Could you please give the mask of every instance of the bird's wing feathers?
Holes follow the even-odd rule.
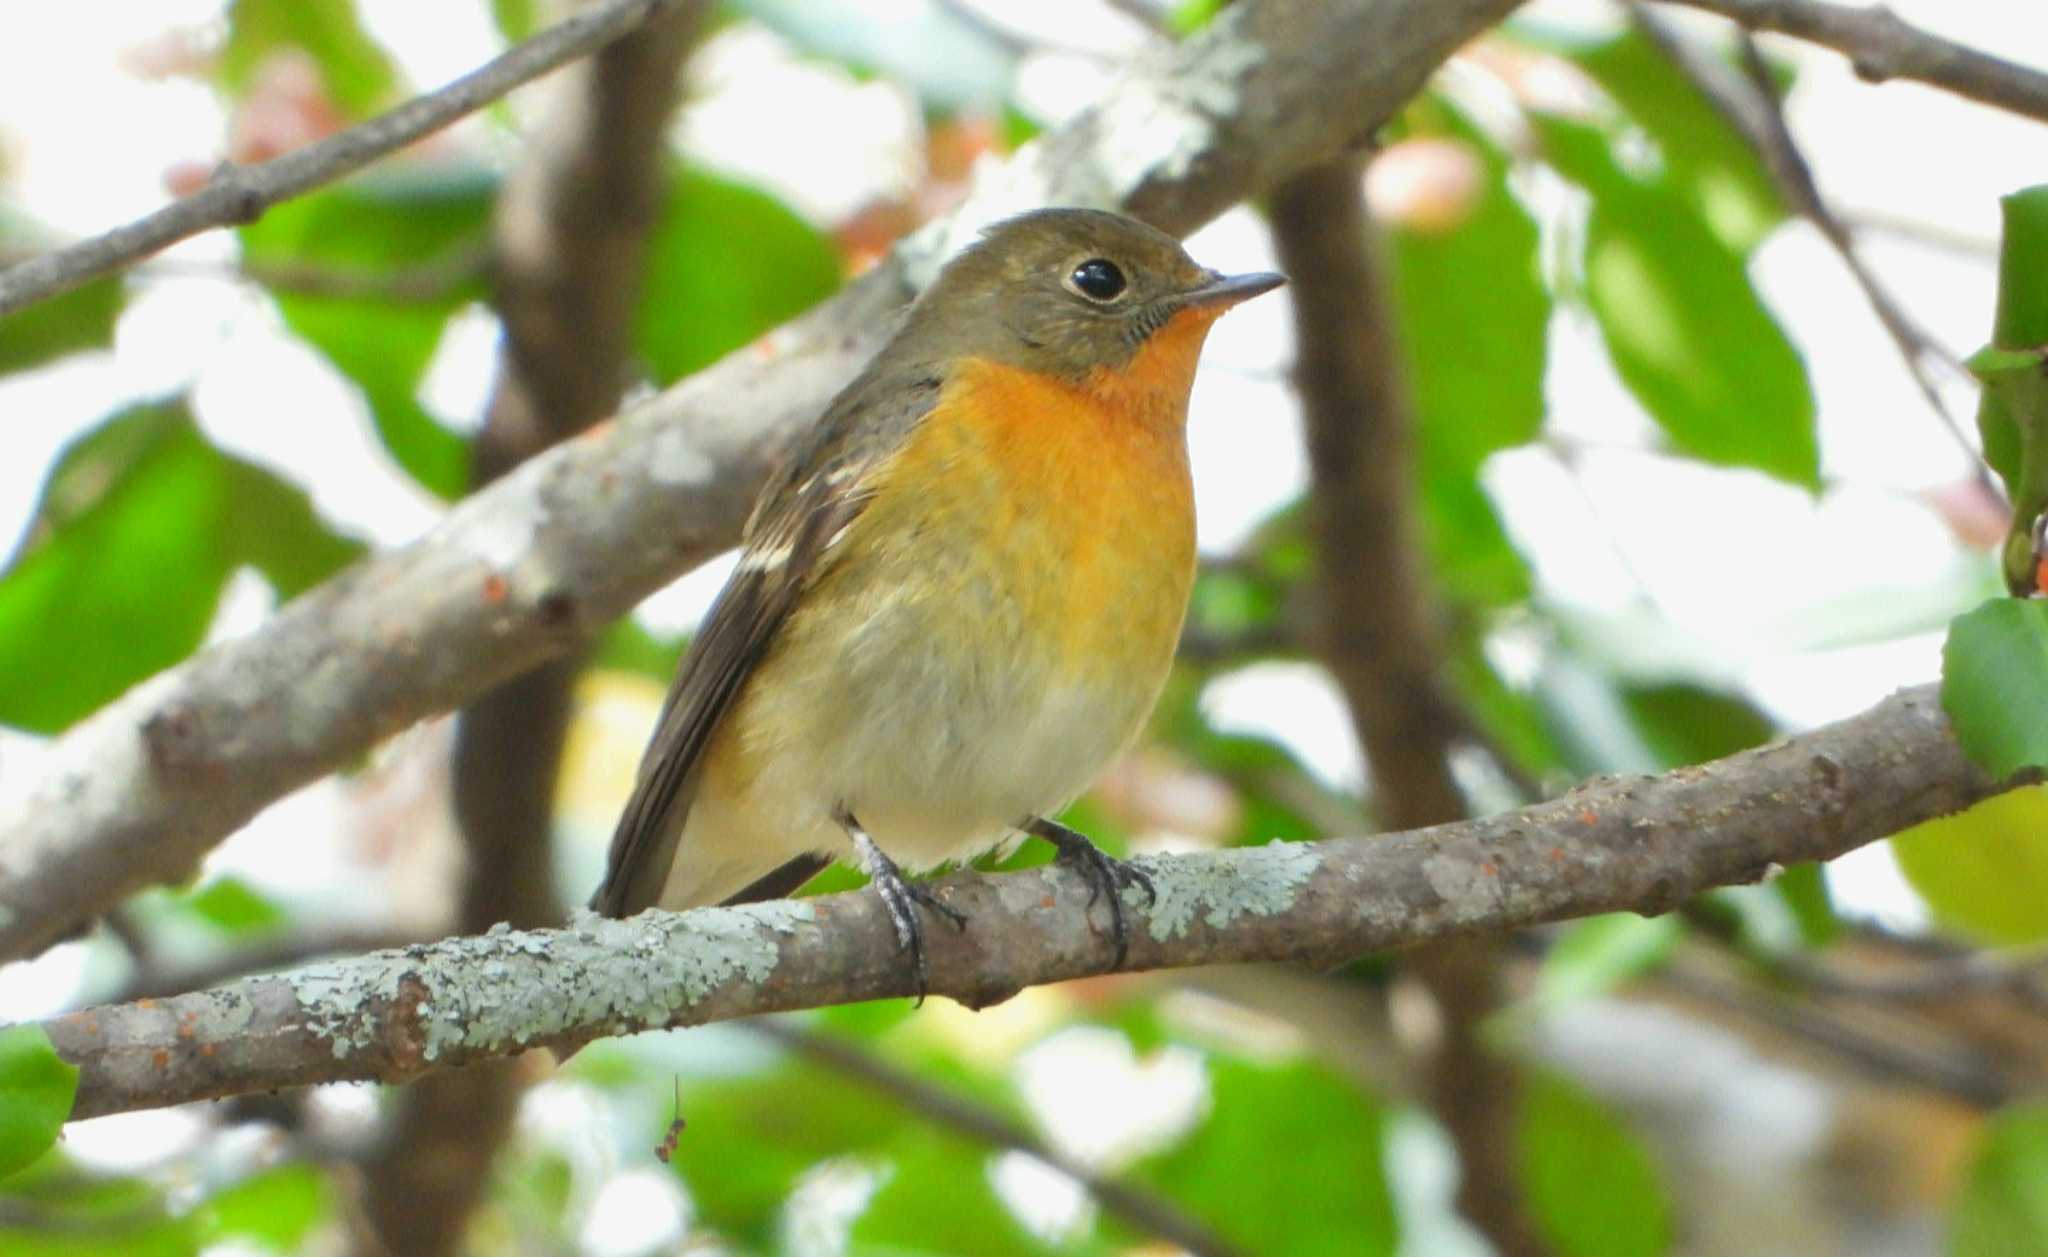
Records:
[[[874,474],[901,445],[904,436],[933,408],[941,384],[934,373],[900,370],[879,362],[835,399],[811,435],[757,502],[737,570],[715,602],[668,695],[632,794],[613,835],[606,877],[591,904],[605,915],[624,916],[656,903],[668,878],[705,752],[722,717],[731,709],[786,616],[818,573],[829,546],[860,513],[872,494]]]

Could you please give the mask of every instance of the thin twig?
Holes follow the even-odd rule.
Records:
[[[1671,965],[1657,977],[1682,994],[1717,1004],[1838,1054],[1887,1082],[1902,1082],[1956,1097],[1982,1109],[1996,1108],[2013,1098],[2014,1088],[1997,1066],[1972,1050],[1931,1051],[1866,1031],[1797,1001],[1773,997],[1750,983],[1737,982],[1694,965]]]
[[[1053,1148],[1002,1113],[927,1082],[842,1039],[782,1019],[761,1019],[746,1023],[750,1029],[791,1050],[885,1094],[916,1113],[978,1141],[1030,1156],[1082,1184],[1104,1209],[1131,1225],[1200,1257],[1228,1257],[1241,1251],[1164,1197],[1098,1173]]]
[[[1857,75],[1874,83],[1896,78],[1918,81],[1994,107],[2048,122],[2048,75],[1913,27],[1882,6],[1855,7],[1810,0],[1673,0],[1678,4],[1722,15],[1750,29],[1784,34],[1829,47],[1850,58]]]
[[[1633,22],[1753,150],[1791,211],[1812,224],[1839,256],[1895,348],[1919,392],[1963,454],[1979,483],[1993,487],[1991,472],[1959,417],[1948,407],[1930,373],[1930,361],[1961,375],[1961,360],[1915,322],[1862,258],[1852,233],[1823,198],[1812,169],[1789,126],[1768,67],[1754,38],[1745,30],[1738,32],[1744,78],[1723,73],[1719,64],[1697,52],[1640,0],[1632,0],[1628,7]]]
[[[0,271],[0,316],[71,289],[209,229],[255,221],[268,207],[340,178],[491,103],[517,87],[616,38],[682,0],[603,0],[522,42],[476,70],[378,116],[283,156],[252,166],[223,165],[204,188],[128,224]]]

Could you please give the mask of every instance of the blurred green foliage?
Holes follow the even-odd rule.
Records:
[[[1674,650],[1647,665],[1636,646],[1675,627],[1647,606],[1593,621],[1545,593],[1483,482],[1489,459],[1550,440],[1546,376],[1558,320],[1584,317],[1671,456],[1817,489],[1821,464],[1807,369],[1747,269],[1788,210],[1752,149],[1656,48],[1633,31],[1579,39],[1519,26],[1507,36],[1523,49],[1569,60],[1603,95],[1582,113],[1525,109],[1507,125],[1448,84],[1408,109],[1388,138],[1446,145],[1476,173],[1468,200],[1440,220],[1389,222],[1383,243],[1400,365],[1416,419],[1414,499],[1445,642],[1444,692],[1503,804],[1597,774],[1666,772],[1760,745],[1776,726],[1721,673]],[[200,646],[234,572],[252,567],[285,599],[326,579],[363,550],[319,515],[304,490],[217,448],[181,398],[120,407],[71,444],[49,472],[25,536],[0,575],[0,724],[54,732]],[[750,1253],[786,1249],[797,1195],[825,1165],[873,1180],[850,1220],[850,1252],[1115,1253],[1150,1239],[1094,1206],[1065,1234],[1039,1235],[995,1187],[997,1153],[835,1072],[733,1033],[688,1060],[597,1047],[569,1068],[573,1084],[600,1093],[613,1122],[578,1131],[608,1168],[650,1162],[678,1101],[686,1121],[671,1164],[695,1230]],[[433,414],[420,394],[454,319],[489,309],[489,243],[503,180],[482,157],[410,156],[272,209],[238,233],[245,280],[362,396],[383,447],[413,483],[447,501],[468,490],[470,417]],[[1199,1055],[1207,1096],[1185,1132],[1109,1172],[1153,1192],[1249,1252],[1374,1254],[1400,1251],[1405,1216],[1389,1154],[1390,1101],[1336,1068],[1345,1054],[1294,1028],[1256,1049],[1199,1035],[1148,990],[1081,991],[1021,1043],[1082,1023],[1116,1030],[1141,1056],[1172,1045]],[[189,1255],[219,1243],[289,1254],[338,1229],[336,1189],[325,1167],[297,1148],[279,1165],[131,1176],[82,1169],[51,1149],[76,1077],[32,1031],[0,1030],[0,1253]],[[1232,844],[1302,841],[1369,827],[1371,801],[1317,776],[1282,739],[1220,727],[1202,701],[1207,683],[1241,667],[1309,657],[1319,564],[1299,501],[1200,573],[1187,625],[1191,650],[1161,699],[1152,735],[1172,766],[1223,790],[1232,807],[1203,839]],[[832,234],[762,188],[676,156],[650,241],[634,333],[636,384],[665,386],[744,346],[835,290],[847,264]],[[1559,1257],[1667,1254],[1686,1204],[1625,1118],[1564,1077],[1530,1067],[1514,1131],[1523,1189]],[[985,112],[1017,143],[1037,130],[1016,94],[1017,52],[997,28],[943,5],[887,30],[862,3],[740,0],[717,19],[763,23],[803,56],[900,83],[930,118]],[[1994,944],[2048,939],[2048,790],[2025,790],[1899,837],[1898,861],[1943,925]],[[1957,621],[1949,642],[1946,703],[1966,746],[1997,773],[2048,762],[2048,677],[2038,605],[2001,600]],[[2023,505],[2048,498],[2038,446],[2048,194],[2034,188],[2007,201],[2008,249],[1980,419],[1991,460]],[[216,84],[243,100],[279,54],[304,54],[338,113],[353,119],[394,103],[404,84],[351,0],[238,0],[229,7]],[[2048,1242],[2038,1185],[2048,1173],[2048,1118],[2017,1108],[1990,1122],[1949,1224],[1957,1257],[2034,1251]],[[897,1000],[822,1011],[807,1023],[1014,1121],[1033,1120],[1003,1051],[964,1052]],[[1621,913],[1578,922],[1548,938],[1529,1010],[1546,1015],[1652,977],[1698,934],[1688,920]],[[524,1134],[507,1150],[479,1225],[478,1251],[570,1250],[593,1193],[585,1151]],[[1754,959],[1833,944],[1842,932],[1821,869],[1809,865],[1693,906]],[[226,948],[289,931],[299,910],[227,875],[137,898],[130,914],[152,938]],[[109,346],[129,288],[108,278],[0,321],[0,374]],[[1951,587],[1832,608],[1831,640],[1907,634],[1976,590],[1973,567]],[[685,644],[627,620],[602,635],[593,662],[666,681]],[[1142,816],[1104,794],[1077,801],[1066,820],[1125,853]],[[1399,957],[1329,977],[1330,1000],[1375,1001]],[[488,0],[489,18],[513,40],[555,16],[534,0]],[[0,206],[0,256],[47,247],[43,229]],[[1163,15],[1183,35],[1221,11],[1215,0],[1182,0]],[[1568,186],[1569,210],[1538,220],[1536,184]],[[859,885],[858,874],[835,867],[810,892]],[[1045,844],[1027,842],[1001,868],[1044,862]],[[303,422],[280,396],[277,423]]]

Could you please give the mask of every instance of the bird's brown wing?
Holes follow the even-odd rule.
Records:
[[[886,353],[831,403],[811,436],[757,501],[738,568],[718,597],[678,672],[641,765],[636,785],[613,834],[606,875],[590,906],[609,916],[625,916],[655,904],[668,878],[705,753],[721,718],[730,710],[789,612],[818,574],[831,544],[861,512],[872,493],[873,473],[901,446],[904,437],[933,407],[941,385],[937,373],[889,363]],[[787,865],[754,884],[785,893],[810,875]]]

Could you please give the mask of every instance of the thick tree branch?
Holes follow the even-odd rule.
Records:
[[[473,447],[473,476],[482,485],[614,411],[628,376],[631,321],[639,300],[647,237],[661,211],[668,145],[664,142],[685,54],[696,38],[705,5],[694,0],[675,6],[570,70],[526,157],[508,180],[495,217],[494,304],[506,328],[500,368],[483,429]],[[580,661],[573,657],[552,660],[488,691],[464,709],[452,755],[454,804],[466,855],[456,933],[479,933],[502,921],[527,929],[559,921],[551,855],[555,793]],[[406,1091],[390,1142],[365,1168],[365,1209],[379,1233],[412,1257],[458,1253],[497,1152],[514,1119],[526,1072],[506,1059],[432,1075]]]
[[[1567,796],[1507,814],[1401,833],[1146,860],[1158,899],[1129,898],[1132,970],[1264,960],[1331,966],[1364,953],[1614,910],[1664,912],[1709,887],[1758,879],[1787,864],[1828,858],[2006,789],[1970,765],[1954,743],[1932,687],[1917,687],[1837,725],[1657,778],[1602,778]],[[63,1056],[81,1068],[77,1117],[342,1079],[404,1081],[432,1068],[500,1057],[540,1044],[564,1050],[605,1035],[908,994],[914,984],[880,900],[861,890],[827,897],[613,920],[586,918],[561,931],[495,931],[240,981],[192,995],[84,1010],[42,1023]],[[980,1007],[1030,985],[1104,973],[1111,963],[1106,904],[1091,904],[1083,876],[1054,865],[1001,877],[959,873],[935,884],[942,899],[971,918],[967,930],[933,935],[929,989]]]
[[[271,206],[338,179],[493,102],[524,83],[600,47],[681,0],[604,0],[519,44],[472,72],[369,120],[270,161],[247,167],[222,166],[203,189],[123,226],[0,271],[0,317],[131,264],[177,242],[213,228],[254,222]]]
[[[1346,159],[1313,169],[1283,182],[1272,200],[1271,218],[1282,264],[1290,276],[1297,349],[1296,379],[1303,403],[1311,473],[1310,499],[1323,607],[1318,641],[1321,656],[1342,689],[1369,768],[1377,819],[1394,830],[1456,821],[1468,811],[1451,773],[1450,754],[1463,729],[1440,691],[1434,596],[1424,574],[1412,500],[1414,417],[1399,364],[1392,305],[1376,254],[1376,232],[1366,216],[1359,164]],[[1440,1012],[1442,1033],[1422,1050],[1431,1107],[1455,1141],[1460,1156],[1459,1207],[1504,1257],[1537,1257],[1547,1251],[1523,1206],[1515,1160],[1517,1081],[1512,1064],[1489,1049],[1482,1028],[1500,1005],[1497,939],[1468,936],[1417,951],[1405,968],[1426,985]]]
[[[141,886],[183,875],[203,852],[273,799],[355,758],[379,739],[576,645],[663,583],[734,543],[755,491],[782,447],[876,348],[894,310],[985,220],[1046,202],[1117,206],[1182,233],[1287,174],[1357,143],[1410,96],[1448,54],[1513,8],[1513,0],[1391,0],[1333,8],[1310,0],[1247,0],[1123,79],[1099,104],[1020,152],[980,185],[960,212],[921,233],[833,300],[608,426],[532,460],[463,503],[419,543],[369,560],[291,603],[256,633],[214,647],[142,685],[78,725],[0,783],[0,959],[28,954]]]
[[[1829,47],[1850,58],[1857,75],[1873,83],[1898,78],[1922,82],[1979,102],[2048,122],[2048,74],[1971,48],[1910,26],[1885,7],[1840,5],[1814,0],[1673,0],[1678,4],[1722,15],[1750,29],[1786,34]]]

